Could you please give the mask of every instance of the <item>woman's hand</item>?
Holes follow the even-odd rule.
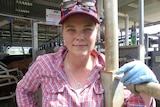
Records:
[[[132,84],[138,84],[148,82],[154,82],[158,83],[158,81],[155,75],[151,69],[146,65],[143,62],[139,61],[135,60],[137,61],[133,61],[125,64],[121,67],[120,68],[120,69],[115,73],[119,75],[120,74],[124,73],[124,76],[119,80],[123,83],[125,84],[123,85],[127,85],[125,86]]]

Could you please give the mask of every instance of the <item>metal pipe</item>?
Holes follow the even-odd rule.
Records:
[[[105,19],[104,17],[105,27],[105,50],[106,50],[108,51],[104,54],[107,56],[106,61],[106,66],[107,66],[106,70],[108,71],[112,71],[117,69],[118,67],[118,55],[119,57],[118,52],[118,19],[117,4],[117,0],[104,0],[104,15]]]
[[[130,16],[126,17],[125,24],[125,36],[126,34],[125,41],[125,45],[128,46],[129,44],[129,39],[128,35],[129,29],[129,17]]]
[[[138,91],[150,96],[151,96],[159,100],[160,100],[160,84],[151,82],[148,83],[138,84],[136,87]]]
[[[13,35],[13,21],[11,21],[10,24],[10,44],[12,47]]]
[[[36,57],[36,53],[38,50],[38,23],[37,22],[33,22],[33,31],[32,44],[33,48],[32,51],[33,49],[32,54],[33,57],[32,58],[33,60],[31,61],[35,61],[35,60],[37,56]]]
[[[160,51],[160,42],[158,42],[158,51]],[[160,37],[159,36],[158,41],[160,41]]]
[[[19,16],[12,15],[4,14],[0,13],[0,16],[10,17],[14,18],[18,18],[28,20],[35,20],[37,19],[23,17]]]
[[[129,17],[128,14],[118,12],[118,16],[122,17],[126,17],[124,18]]]
[[[120,13],[118,13],[118,16],[126,18],[125,19],[125,37],[126,35],[125,40],[125,46],[128,46],[129,44],[128,31],[129,33],[129,18],[128,14]]]
[[[103,3],[104,5],[103,0],[97,0],[97,7],[99,19],[102,21],[103,18],[104,20],[104,10]]]
[[[118,48],[118,4],[117,0],[104,0],[104,14],[105,32],[105,53],[106,59],[105,57],[106,65],[106,70],[101,73],[101,78],[103,87],[105,91],[105,103],[104,105],[108,107],[121,107],[123,104],[123,87],[122,83],[121,83],[115,79],[114,74],[118,68],[118,62],[119,57]]]
[[[8,86],[13,84],[17,84],[18,82],[18,80],[15,76],[11,75],[0,75],[0,78],[3,79],[14,79],[14,81],[7,83],[0,84],[0,87],[4,86]],[[0,100],[4,100],[9,99],[15,97],[16,93],[15,95],[15,92],[10,95],[4,96],[2,96],[0,98]]]
[[[139,0],[139,29],[140,43],[142,45],[144,45],[144,0]]]
[[[8,20],[4,20],[0,21],[0,27],[4,26],[5,25],[10,23],[10,21]]]

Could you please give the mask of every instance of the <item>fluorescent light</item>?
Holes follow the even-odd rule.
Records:
[[[30,9],[33,5],[33,3],[29,1],[17,0],[16,0],[15,4],[16,3],[15,11],[17,12],[26,13],[30,13]]]

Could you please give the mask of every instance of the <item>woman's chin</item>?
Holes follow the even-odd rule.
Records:
[[[88,57],[89,53],[90,52],[77,52],[76,55],[77,56],[80,58],[86,56]]]

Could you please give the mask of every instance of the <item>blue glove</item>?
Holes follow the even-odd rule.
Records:
[[[125,84],[123,85],[138,84],[146,82],[154,82],[158,83],[158,81],[155,75],[148,66],[143,63],[144,62],[138,61],[133,61],[125,64],[121,67],[120,68],[120,69],[115,73],[119,75],[120,74],[124,73],[124,76],[119,80],[123,83]]]

